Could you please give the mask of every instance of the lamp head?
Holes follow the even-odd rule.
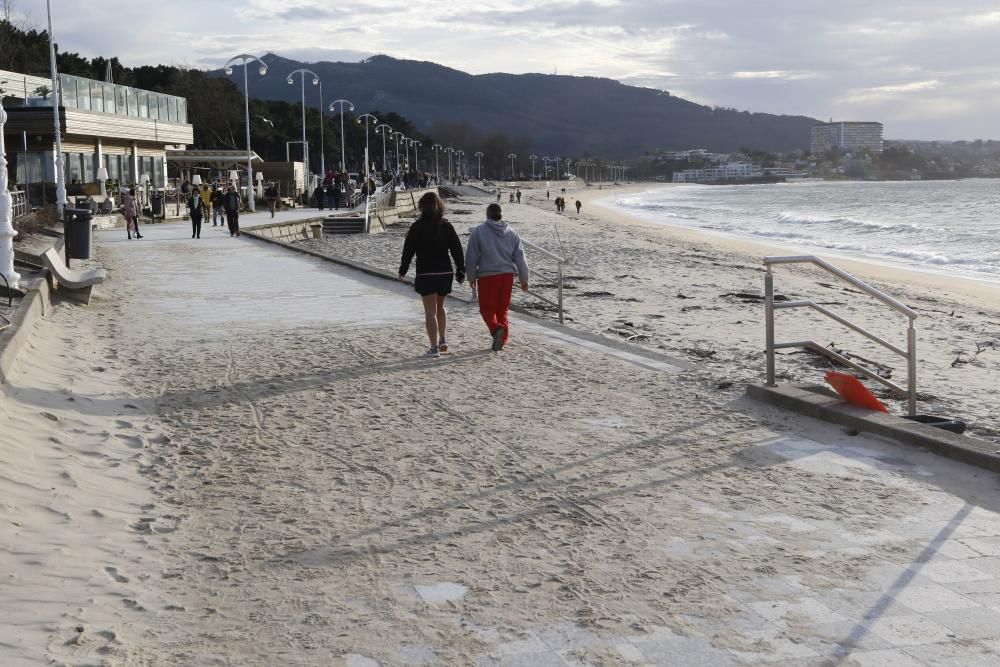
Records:
[[[266,65],[261,65],[259,69],[259,73],[262,77],[263,76],[267,74],[268,69]]]
[[[317,85],[319,84],[319,80],[318,78],[314,78],[312,82],[313,85]]]
[[[348,106],[348,110],[350,111],[354,111],[355,108],[353,104],[351,104]]]
[[[286,81],[289,85],[293,85],[293,80],[290,75],[289,77],[286,78]]]
[[[224,72],[228,77],[228,75],[232,75],[233,71],[232,67],[228,66],[224,68]]]

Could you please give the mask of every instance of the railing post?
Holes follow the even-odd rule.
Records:
[[[20,276],[14,269],[14,252],[12,242],[15,232],[13,228],[13,206],[12,197],[8,189],[8,175],[3,133],[7,115],[2,105],[2,97],[0,97],[0,275],[3,275],[8,287],[8,296],[12,287],[17,289]]]
[[[766,382],[767,386],[776,386],[775,356],[774,341],[774,307],[773,274],[768,264],[765,276],[765,319],[766,341]]]
[[[917,385],[916,374],[917,361],[916,354],[916,336],[913,318],[910,318],[907,333],[908,396],[908,416],[914,416],[917,414],[916,409]]]
[[[558,262],[558,312],[559,323],[564,324],[563,305],[563,277],[562,262]]]

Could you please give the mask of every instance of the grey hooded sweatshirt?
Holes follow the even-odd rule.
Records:
[[[530,276],[521,240],[518,235],[506,222],[488,220],[472,229],[468,243],[465,261],[467,279],[471,281],[487,276],[510,273],[517,273],[521,281],[527,281]]]

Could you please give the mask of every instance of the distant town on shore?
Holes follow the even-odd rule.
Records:
[[[799,179],[922,180],[946,180],[968,178],[1000,178],[1000,140],[950,141],[884,140],[882,123],[875,122],[830,122],[815,125],[811,132],[810,150],[798,150],[787,153],[768,152],[746,148],[735,152],[714,152],[704,149],[664,150],[646,154],[631,163],[631,176],[680,183],[721,183],[776,182]]]

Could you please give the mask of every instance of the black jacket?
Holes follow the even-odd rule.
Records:
[[[226,213],[238,213],[241,205],[241,199],[238,193],[234,192],[226,192],[223,201],[223,207]]]
[[[449,256],[454,259],[455,266],[454,270],[457,282],[461,283],[464,279],[464,259],[462,245],[453,226],[445,220],[438,223],[420,217],[412,224],[405,239],[399,271],[399,275],[406,275],[414,255],[416,255],[416,274],[441,273],[453,272],[453,268]]]

